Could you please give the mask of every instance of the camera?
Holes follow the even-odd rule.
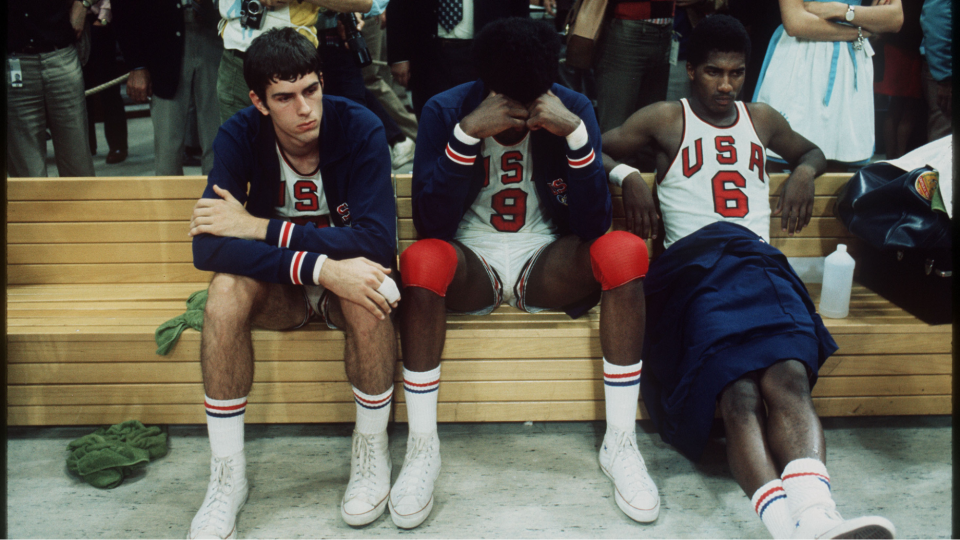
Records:
[[[262,27],[265,9],[262,3],[257,0],[241,0],[240,4],[241,8],[241,12],[240,23],[243,28],[258,30]]]
[[[345,29],[345,40],[353,56],[355,63],[360,67],[364,67],[372,64],[372,58],[364,39],[357,26],[357,22],[353,13],[338,13],[337,17],[343,25]]]

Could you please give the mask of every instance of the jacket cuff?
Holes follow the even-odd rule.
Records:
[[[293,223],[278,219],[270,219],[269,222],[265,242],[269,245],[284,248],[290,248],[295,226]]]
[[[452,138],[450,138],[445,152],[448,159],[458,165],[471,166],[475,163],[476,158],[479,153],[480,139],[467,135],[458,124],[454,127]]]
[[[301,251],[290,252],[290,257],[288,269],[291,283],[295,285],[316,284],[314,277],[315,270],[320,254]]]
[[[576,150],[568,148],[566,153],[569,167],[573,169],[578,169],[586,167],[592,163],[596,158],[593,146],[589,144],[587,144]]]

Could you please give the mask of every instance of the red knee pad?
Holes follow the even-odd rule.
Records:
[[[454,277],[457,265],[457,256],[456,251],[450,243],[437,239],[424,239],[416,242],[400,254],[400,271],[404,287],[419,287],[424,288],[444,297],[448,287]]]
[[[626,231],[614,231],[606,234],[595,241],[590,248],[591,265],[594,277],[601,284],[604,291],[615,288],[635,279],[642,278],[646,275],[649,264],[649,259],[646,244],[642,239]]]

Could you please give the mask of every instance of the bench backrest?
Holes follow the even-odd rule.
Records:
[[[188,223],[193,206],[206,185],[205,177],[189,177],[17,178],[8,178],[7,248],[8,284],[141,283],[171,282],[176,283],[204,282],[209,280],[209,273],[194,269]],[[828,174],[817,181],[814,217],[809,227],[798,236],[790,237],[780,231],[779,218],[772,219],[771,243],[790,256],[822,256],[833,251],[838,243],[856,243],[842,224],[832,216],[836,195],[850,174]],[[412,217],[411,174],[395,175],[397,199],[399,250],[405,249],[417,239]],[[623,229],[623,212],[619,188],[612,187],[615,229]],[[771,193],[777,193],[786,175],[774,173],[771,177]],[[652,182],[652,175],[644,175],[647,181]],[[771,197],[771,204],[776,205],[776,197]],[[856,255],[856,245],[850,249]]]

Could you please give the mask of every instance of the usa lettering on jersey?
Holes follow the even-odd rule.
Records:
[[[682,142],[677,155],[664,176],[658,181],[658,193],[664,213],[667,233],[666,246],[708,224],[721,220],[733,221],[745,226],[765,238],[769,238],[769,185],[765,171],[765,152],[744,104],[736,101],[737,119],[729,126],[715,126],[697,117],[685,99],[682,100],[684,128]]]

